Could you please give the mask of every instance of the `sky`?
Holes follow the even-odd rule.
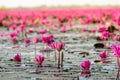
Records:
[[[100,6],[105,5],[120,5],[120,0],[0,0],[0,6],[10,7],[11,8],[18,7],[22,6],[20,7],[31,7],[44,6],[42,5],[49,6],[56,6],[60,5],[65,6],[65,5],[69,6],[74,5],[86,5],[84,4],[93,5],[102,5]]]

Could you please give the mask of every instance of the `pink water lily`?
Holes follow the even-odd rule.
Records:
[[[106,37],[110,37],[111,35],[109,32],[105,31],[103,31],[102,34],[102,36]]]
[[[120,37],[117,35],[116,34],[113,38],[114,41],[118,41]]]
[[[26,44],[30,44],[31,40],[30,42],[30,39],[26,39],[25,42]]]
[[[90,31],[93,33],[95,33],[97,31],[94,29]]]
[[[111,47],[111,48],[114,53],[114,55],[117,55],[115,56],[120,58],[120,44],[113,44]]]
[[[107,31],[107,28],[104,26],[103,26],[99,28],[99,31],[102,32]]]
[[[34,43],[38,43],[39,41],[39,39],[35,37],[33,38],[32,39],[33,44]]]
[[[33,28],[30,28],[29,31],[29,33],[33,33],[34,32]]]
[[[53,48],[51,49],[56,49],[58,52],[58,67],[59,69],[61,65],[62,68],[63,62],[63,55],[65,54],[61,53],[60,54],[61,50],[65,47],[65,44],[61,42],[53,42],[49,44],[49,47]],[[55,54],[55,63],[56,61],[56,52]],[[61,64],[60,65],[60,63],[61,63]]]
[[[15,30],[17,28],[16,24],[12,24],[14,25],[11,25],[10,29],[13,30]]]
[[[55,43],[57,42],[50,42],[52,43],[48,44],[49,47],[53,49],[55,49],[56,48]]]
[[[16,54],[13,58],[13,60],[17,62],[21,62],[21,54]]]
[[[13,38],[10,38],[13,44],[17,43],[17,41],[16,37],[11,37]]]
[[[120,66],[120,44],[113,44],[111,47],[112,51],[113,51],[117,58],[118,70],[116,77],[116,80],[119,80],[119,76]]]
[[[55,42],[53,43],[54,45],[56,50],[59,52],[65,47],[65,44],[60,42]]]
[[[45,29],[41,29],[39,32],[39,34],[43,34],[42,35],[46,33],[48,31]]]
[[[41,66],[44,60],[44,56],[39,56],[39,55],[35,57],[35,61],[39,67],[40,66]]]
[[[26,43],[26,47],[29,46],[31,41],[29,40],[31,39],[26,39],[25,42]]]
[[[60,28],[60,31],[64,33],[66,32],[66,26],[64,26]]]
[[[99,55],[100,57],[105,59],[106,57],[107,59],[107,52],[105,51],[101,52]]]
[[[12,38],[17,36],[17,33],[13,32],[8,35]]]
[[[81,32],[85,32],[89,31],[85,28],[81,30],[83,31]]]
[[[43,42],[47,44],[48,44],[52,41],[53,37],[53,35],[49,35],[47,36],[43,36],[42,38],[42,42]]]
[[[84,69],[82,69],[81,76],[85,77],[89,77],[91,73],[89,69],[90,68],[91,62],[88,60],[84,61],[79,65]]]
[[[89,70],[91,63],[89,60],[85,60],[87,61],[83,61],[80,65],[83,69],[88,70]]]

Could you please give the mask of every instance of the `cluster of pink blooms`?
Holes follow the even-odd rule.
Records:
[[[16,43],[19,35],[22,34],[25,44],[26,42],[26,47],[30,46],[31,42],[34,43],[35,47],[35,54],[36,52],[36,44],[40,42],[40,41],[47,46],[52,49],[56,50],[58,53],[58,66],[59,68],[61,63],[62,65],[62,60],[60,60],[63,55],[61,52],[65,47],[65,44],[59,41],[53,41],[54,35],[52,34],[47,35],[46,33],[49,32],[50,29],[58,30],[63,33],[64,33],[67,31],[68,27],[71,28],[72,28],[73,25],[77,23],[77,24],[81,25],[88,24],[93,23],[91,24],[96,24],[105,25],[106,21],[107,20],[109,16],[105,15],[108,14],[112,17],[110,17],[110,21],[117,24],[119,26],[120,26],[120,22],[119,17],[120,13],[120,8],[112,9],[114,8],[100,9],[91,9],[80,9],[74,8],[76,9],[55,9],[33,10],[17,10],[0,11],[0,24],[5,27],[8,28],[11,32],[8,34],[4,33],[0,33],[0,37],[8,36],[14,44],[15,43]],[[116,33],[113,37],[113,34],[109,32],[107,27],[105,26],[103,26],[98,29],[98,31],[102,34],[98,37],[100,37],[100,39],[105,41],[111,37],[116,41],[119,40],[119,37]],[[88,76],[91,72],[90,71],[91,62],[88,60],[84,61],[79,65],[83,68],[82,69],[81,75],[85,75],[88,74]],[[113,44],[111,47],[111,48],[118,59],[119,57],[120,59],[120,44]],[[45,59],[45,57],[44,56],[36,55],[35,56],[35,61],[39,67],[40,67]],[[102,62],[107,58],[108,54],[106,51],[104,51],[100,53],[99,56],[100,57]],[[39,37],[34,37],[31,39],[27,37],[27,33],[28,31],[30,35],[36,31],[40,35],[40,39]],[[21,54],[17,54],[13,57],[14,61],[21,63],[19,62],[23,61],[21,59]],[[44,27],[43,29],[37,30],[35,30],[35,27],[36,27],[39,26]],[[82,32],[88,32],[89,30],[88,28],[84,28],[83,27]],[[96,33],[97,29],[93,29],[89,32]],[[30,26],[34,26],[34,27],[30,28],[27,32],[27,27]],[[118,61],[119,65],[120,65],[120,64]],[[26,14],[23,14],[24,13]]]

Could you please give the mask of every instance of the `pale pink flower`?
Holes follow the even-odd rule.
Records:
[[[66,26],[64,26],[60,28],[60,31],[64,33],[66,32]]]
[[[39,39],[37,38],[32,38],[32,42],[34,43],[38,43],[39,41]]]
[[[118,39],[119,41],[119,36],[117,35],[116,34],[113,38],[113,40],[117,41]]]
[[[46,33],[48,31],[45,29],[41,29],[39,32],[39,34],[43,34],[42,35]]]

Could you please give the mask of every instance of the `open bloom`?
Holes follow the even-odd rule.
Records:
[[[48,44],[52,41],[53,37],[53,35],[47,35],[49,36],[44,36],[42,37],[42,41],[47,44]]]
[[[102,35],[105,37],[110,37],[111,35],[109,32],[105,31],[101,33],[103,34]]]
[[[102,52],[98,55],[102,58],[107,58],[107,52],[105,51]]]
[[[93,33],[95,33],[97,31],[94,29],[90,31]]]
[[[89,31],[85,28],[81,30],[83,31],[81,32],[85,32]]]
[[[64,26],[60,28],[60,31],[64,33],[66,32],[66,26]]]
[[[42,35],[46,33],[47,32],[46,29],[41,29],[39,32],[39,34],[43,34]]]
[[[32,42],[34,43],[38,43],[39,41],[39,39],[37,38],[32,38]]]
[[[42,65],[42,64],[44,60],[44,56],[37,56],[35,57],[35,61],[38,65],[38,66]]]
[[[89,77],[91,73],[89,69],[90,68],[91,62],[88,60],[84,61],[79,65],[84,69],[82,69],[81,76],[85,77]]]
[[[15,30],[17,28],[16,24],[14,24],[10,26],[11,31],[12,30]]]
[[[34,29],[33,31],[33,28],[30,28],[29,31],[29,33],[33,33]]]
[[[53,49],[55,49],[56,48],[55,43],[57,42],[52,42],[48,44],[49,47]]]
[[[25,42],[27,46],[29,46],[31,41],[29,40],[31,39],[26,39]]]
[[[13,38],[10,38],[13,44],[17,43],[17,41],[16,37],[11,37]]]
[[[83,69],[88,70],[89,70],[91,63],[89,60],[87,60],[85,61],[80,64]]]
[[[12,38],[17,36],[17,33],[13,32],[8,35]]]
[[[104,26],[103,26],[99,28],[99,31],[102,32],[107,31],[107,28]]]
[[[56,49],[56,50],[60,52],[65,46],[65,44],[60,42],[53,42],[53,43],[52,47]]]
[[[117,35],[116,34],[113,38],[113,40],[117,41],[118,39],[119,41],[119,36]]]
[[[17,54],[13,57],[14,61],[19,62],[21,62],[21,55],[19,54]]]
[[[113,44],[111,47],[111,48],[114,53],[114,55],[115,55],[120,58],[120,44]]]

